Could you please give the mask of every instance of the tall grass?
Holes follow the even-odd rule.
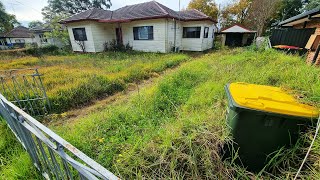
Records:
[[[121,99],[107,106],[102,110],[96,111],[84,117],[51,127],[70,142],[117,175],[124,179],[146,178],[151,179],[169,178],[178,179],[253,179],[257,178],[266,179],[291,179],[297,170],[311,138],[312,130],[303,136],[293,149],[284,149],[276,153],[271,161],[268,170],[256,174],[249,172],[244,168],[229,161],[225,161],[221,158],[222,148],[231,139],[225,121],[227,102],[223,86],[231,82],[243,82],[279,86],[291,92],[298,97],[304,97],[302,101],[319,107],[320,87],[319,73],[320,69],[312,66],[307,66],[300,57],[288,55],[271,50],[258,52],[244,49],[236,49],[211,53],[195,59],[184,64],[173,72],[161,78],[151,86],[144,88],[127,98]],[[318,138],[307,164],[299,178],[319,179],[320,139]],[[8,167],[9,170],[15,167]]]
[[[59,56],[44,56],[40,58],[26,56],[22,56],[18,58],[11,56],[0,56],[0,70],[31,68],[39,68],[40,73],[43,74],[43,82],[52,106],[52,112],[60,113],[75,107],[80,107],[100,97],[105,97],[124,90],[128,83],[138,83],[152,76],[156,73],[160,73],[166,69],[174,67],[187,60],[189,56],[182,54],[171,54],[139,53],[135,52],[127,53],[109,52],[111,53],[73,55]],[[12,133],[5,125],[4,121],[0,120],[1,125],[0,128],[1,132],[0,141],[0,179],[6,179],[12,177],[15,179],[28,179],[33,178],[36,172],[31,170],[33,166],[30,160],[20,144],[16,140]],[[20,160],[25,164],[16,163]],[[22,172],[21,169],[25,168]]]
[[[100,97],[113,94],[117,92],[123,91],[128,83],[133,83],[138,82],[150,77],[154,73],[159,73],[167,69],[178,65],[187,59],[188,55],[178,54],[167,54],[167,55],[151,53],[113,53],[75,55],[65,56],[48,56],[40,58],[32,57],[24,57],[12,60],[10,57],[1,57],[0,64],[1,70],[11,69],[32,68],[38,67],[41,74],[44,74],[43,79],[44,85],[47,90],[47,94],[52,104],[53,112],[61,113],[71,108],[80,107],[84,104],[90,103],[91,101]]]
[[[69,124],[54,128],[63,136],[103,165],[124,179],[144,178],[205,179],[256,178],[292,178],[301,162],[301,158],[310,139],[308,135],[302,137],[297,145],[292,149],[284,149],[276,154],[269,164],[268,171],[263,171],[257,174],[249,172],[243,167],[222,160],[221,155],[222,146],[230,140],[229,132],[225,124],[225,113],[227,102],[223,86],[230,82],[244,82],[268,85],[279,86],[300,97],[305,97],[304,101],[319,107],[320,92],[318,89],[320,84],[319,77],[320,69],[306,65],[300,57],[288,55],[274,51],[257,52],[249,50],[238,49],[230,51],[225,51],[209,54],[185,64],[172,74],[165,77],[151,88],[144,89],[138,94],[123,102],[118,102],[100,112],[96,112]],[[319,177],[319,150],[315,149],[307,166],[312,170],[305,169],[301,177]]]

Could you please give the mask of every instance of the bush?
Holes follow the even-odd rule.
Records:
[[[112,52],[118,51],[125,52],[132,51],[132,48],[129,43],[125,44],[125,45],[121,43],[119,43],[114,39],[110,42],[108,42],[104,43],[104,50],[105,52],[110,51],[114,51]]]
[[[48,46],[38,47],[36,46],[26,49],[26,54],[29,55],[35,56],[37,57],[42,56],[46,54],[53,55],[55,55],[59,53],[59,47],[58,47],[54,45],[46,45]]]

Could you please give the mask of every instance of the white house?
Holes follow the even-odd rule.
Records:
[[[0,48],[2,49],[6,49],[9,47],[25,47],[26,44],[37,44],[38,47],[53,44],[58,46],[61,45],[57,40],[56,42],[53,38],[49,38],[45,37],[45,32],[49,32],[52,30],[41,27],[30,29],[22,26],[18,26],[7,33],[3,34],[0,35]]]
[[[104,44],[113,40],[122,44],[129,44],[134,50],[150,52],[161,52],[163,53],[182,50],[187,51],[203,51],[213,47],[214,27],[216,22],[208,16],[196,10],[181,11],[177,12],[155,1],[132,5],[123,7],[114,11],[105,10],[95,8],[75,15],[62,21],[67,27],[73,50],[76,51],[82,51],[82,45],[86,52],[100,52],[104,50]]]

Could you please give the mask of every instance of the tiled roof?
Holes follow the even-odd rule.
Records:
[[[32,33],[28,28],[21,26],[19,26],[10,31],[6,34],[5,33],[5,37],[18,38],[30,38],[32,37]]]
[[[146,19],[161,18],[172,18],[179,19],[183,21],[194,20],[209,20],[214,21],[210,17],[196,10],[183,11],[179,12],[173,10],[155,1],[148,2],[127,6],[121,8],[114,11],[105,10],[96,8],[82,12],[64,20],[63,23],[86,20],[95,20],[103,22],[116,22]]]

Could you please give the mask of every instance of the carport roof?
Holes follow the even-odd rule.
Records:
[[[237,24],[234,25],[229,27],[228,27],[224,29],[222,29],[220,33],[256,33],[256,31],[251,30],[241,25]]]

